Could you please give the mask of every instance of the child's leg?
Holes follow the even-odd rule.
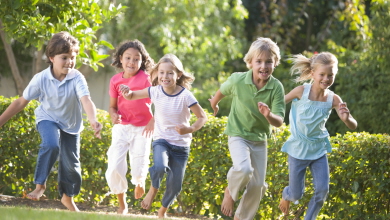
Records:
[[[149,160],[151,144],[151,138],[147,138],[141,135],[145,127],[143,126],[141,127],[131,126],[132,132],[134,135],[133,139],[130,143],[129,156],[130,160],[131,174],[132,178],[131,181],[135,186],[134,197],[137,199],[141,198],[145,192],[145,181],[147,177],[149,165],[150,161]]]
[[[184,147],[180,146],[170,145],[169,158],[169,165],[167,173],[166,184],[166,190],[163,197],[162,202],[162,206],[167,209],[173,202],[182,189],[182,184],[184,177],[186,166],[188,159],[190,151],[190,147]]]
[[[67,196],[64,192],[61,199],[61,203],[71,211],[74,211],[79,212],[79,210],[75,203],[74,204],[73,197],[72,197]]]
[[[69,210],[74,211],[78,211],[78,210],[73,201],[73,197],[79,194],[82,180],[81,176],[80,155],[79,157],[80,149],[80,134],[71,134],[64,132],[60,130],[61,143],[60,150],[60,154],[58,170],[58,178],[59,186],[58,188],[59,192],[62,197],[61,201]]]
[[[252,175],[249,182],[246,186],[246,190],[244,192],[242,196],[239,204],[235,213],[235,218],[242,219],[254,219],[259,207],[260,202],[264,195],[267,189],[267,185],[265,181],[267,164],[267,141],[251,141],[242,139],[241,143],[242,142],[246,144],[250,153],[250,158],[246,160],[248,160],[251,165],[252,169]]]
[[[117,194],[118,201],[119,205],[119,209],[117,211],[118,214],[127,214],[128,212],[128,206],[126,200],[126,193],[119,193],[121,194]]]
[[[26,197],[34,200],[38,200],[43,194],[45,190],[46,186],[46,181],[49,174],[52,168],[58,157],[60,148],[59,141],[60,136],[59,135],[59,129],[56,123],[49,121],[44,121],[38,122],[37,128],[42,140],[39,151],[38,155],[36,168],[34,178],[34,182],[36,185],[36,189],[27,195]]]
[[[221,206],[221,210],[224,215],[228,216],[232,216],[233,214],[234,205],[234,201],[230,194],[228,187],[225,188],[225,189],[223,201]]]
[[[313,178],[314,188],[315,189],[314,194],[309,203],[304,220],[308,220],[315,219],[320,211],[327,197],[329,190],[329,171],[328,160],[326,154],[324,156],[312,162],[310,169],[312,173]]]
[[[168,208],[163,207],[159,207],[161,208],[158,210],[158,218],[166,218],[167,216],[166,217],[166,212]]]
[[[304,184],[306,169],[310,164],[311,160],[301,160],[294,158],[289,155],[288,157],[289,167],[289,186],[285,187],[282,194],[282,199],[280,203],[279,207],[284,214],[288,215],[289,211],[289,207],[290,201],[294,202],[302,198],[304,191],[305,186]]]
[[[169,168],[168,165],[168,153],[169,149],[167,147],[167,143],[166,141],[162,139],[157,139],[159,140],[155,140],[152,144],[153,148],[153,166],[149,168],[149,170],[151,181],[151,185],[149,190],[143,201],[141,203],[142,208],[147,209],[147,210],[151,208],[151,206],[160,186],[162,178]]]

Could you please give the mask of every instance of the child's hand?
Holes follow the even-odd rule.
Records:
[[[210,103],[210,104],[214,111],[213,116],[216,116],[219,110],[219,108],[218,104],[214,104],[213,100],[214,96],[212,96],[212,94],[210,99],[208,99]]]
[[[259,112],[265,116],[265,117],[269,116],[270,112],[270,109],[267,104],[266,104],[262,102],[258,102],[258,106]]]
[[[191,127],[188,127],[184,125],[180,124],[181,125],[177,125],[175,128],[176,131],[181,135],[187,134],[188,133],[192,133],[192,131]]]
[[[148,124],[145,127],[142,133],[142,137],[143,136],[147,138],[148,138],[152,137],[154,130],[154,120],[152,120],[154,119],[150,120]]]
[[[338,110],[341,120],[345,121],[349,118],[350,114],[350,112],[348,108],[347,107],[347,103],[345,102],[341,103],[339,103],[339,108]]]
[[[115,113],[114,112],[111,116],[112,123],[115,124],[121,124],[122,123],[121,116],[121,115]]]
[[[127,99],[127,98],[131,98],[132,94],[132,92],[128,86],[123,84],[121,84],[119,88],[121,93],[122,93],[123,96]]]
[[[97,121],[93,122],[95,123],[90,123],[95,132],[94,133],[95,137],[99,138],[100,139],[101,139],[101,135],[100,133],[103,126],[102,125],[102,124]]]

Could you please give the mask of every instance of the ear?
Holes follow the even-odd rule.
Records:
[[[54,60],[54,57],[49,57],[49,59],[53,64]]]

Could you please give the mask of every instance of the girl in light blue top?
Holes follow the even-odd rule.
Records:
[[[310,84],[306,83],[295,88],[285,96],[286,103],[292,102],[290,114],[290,127],[291,135],[282,148],[282,151],[288,153],[289,175],[289,186],[284,188],[281,201],[279,207],[284,214],[288,216],[290,202],[295,202],[303,197],[306,167],[309,167],[312,173],[315,190],[314,194],[309,203],[304,220],[315,220],[326,199],[329,189],[329,169],[327,156],[326,154],[331,151],[331,145],[329,139],[329,134],[325,126],[333,107],[338,115],[348,128],[353,129],[357,128],[357,123],[350,113],[346,105],[337,94],[328,89],[334,82],[338,68],[337,66],[338,62],[336,57],[332,54],[328,52],[323,52],[308,58],[302,55],[296,55],[291,58],[293,65],[291,69],[291,74],[299,74],[299,77],[294,81],[299,82],[311,80]]]

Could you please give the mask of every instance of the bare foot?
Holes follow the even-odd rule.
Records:
[[[28,195],[27,193],[27,198],[31,199],[32,200],[38,201],[43,195],[44,191],[45,191],[46,187],[45,185],[37,184],[36,183],[36,187],[35,190],[31,192]]]
[[[166,208],[162,206],[158,211],[158,218],[166,218],[167,216],[166,217],[166,212],[168,208]]]
[[[290,201],[286,200],[285,200],[282,198],[279,205],[279,209],[281,210],[284,215],[288,215],[289,213],[289,209]]]
[[[134,193],[135,199],[137,199],[141,198],[144,194],[145,192],[144,187],[139,184],[138,184],[135,189]]]
[[[119,209],[117,211],[118,214],[127,214],[128,212],[128,206],[126,200],[126,193],[120,193],[122,194],[117,194],[118,201],[119,205]]]
[[[233,215],[234,201],[232,198],[228,189],[228,187],[226,187],[225,190],[224,197],[221,208],[222,213],[227,216],[231,216]]]
[[[151,186],[147,194],[144,199],[141,203],[141,207],[147,210],[149,210],[150,209],[154,199],[158,191],[158,189],[154,188],[155,187]]]
[[[61,203],[71,211],[74,211],[79,212],[79,210],[75,203],[74,204],[73,197],[72,197],[67,196],[64,192],[63,195],[61,199]]]

